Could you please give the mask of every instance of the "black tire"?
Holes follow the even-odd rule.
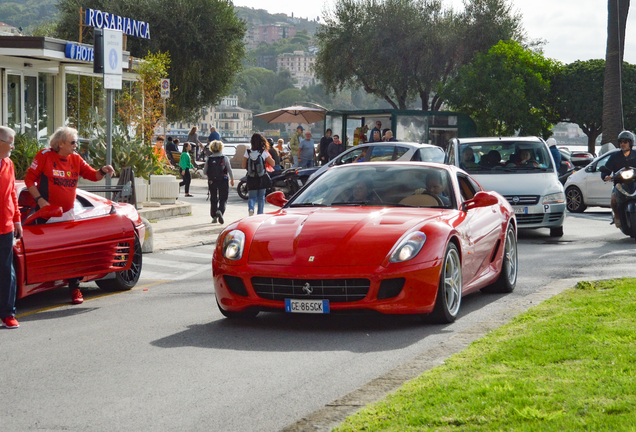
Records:
[[[219,304],[218,299],[216,301],[218,308],[223,316],[230,319],[253,319],[259,314],[259,310],[245,310],[240,312],[228,311],[224,310]]]
[[[567,210],[573,213],[580,213],[584,212],[587,207],[584,202],[581,190],[575,186],[571,186],[567,188],[565,193],[566,197],[566,204]]]
[[[451,323],[455,321],[458,315],[461,304],[462,282],[462,275],[461,262],[458,250],[455,244],[449,243],[446,249],[440,277],[434,310],[427,316],[423,316],[426,321],[439,324]]]
[[[240,181],[237,187],[237,191],[239,196],[244,200],[248,200],[248,189],[246,181]]]
[[[551,228],[550,229],[550,237],[562,237],[564,233],[563,226],[559,226],[561,227]]]
[[[482,292],[487,293],[510,293],[514,291],[516,285],[518,270],[517,239],[515,231],[513,226],[509,224],[504,242],[504,252],[501,272],[498,279],[493,284],[481,289]]]
[[[97,280],[96,283],[100,289],[107,291],[123,291],[130,290],[138,283],[142,269],[143,256],[140,241],[136,234],[135,237],[132,263],[129,270],[117,272],[115,274],[115,278],[102,280]]]

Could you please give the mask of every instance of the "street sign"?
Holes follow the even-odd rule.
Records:
[[[103,28],[103,53],[104,75],[104,89],[122,89],[122,62],[123,58],[122,53],[123,49],[123,36],[121,31]]]
[[[162,98],[166,99],[170,98],[170,79],[161,79],[161,84],[160,89]]]

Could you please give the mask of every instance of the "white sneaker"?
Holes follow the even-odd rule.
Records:
[[[254,214],[254,210],[251,210],[250,208],[249,212],[249,216],[253,216]]]

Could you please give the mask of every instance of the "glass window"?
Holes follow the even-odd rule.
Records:
[[[38,116],[38,92],[37,77],[33,76],[25,76],[24,79],[25,88],[24,97],[25,117],[24,130],[27,135],[33,138],[37,137],[38,124],[37,126]]]
[[[360,148],[356,148],[343,155],[338,159],[336,163],[337,165],[350,163],[358,161],[364,161],[366,157],[366,153],[369,147],[362,147]]]
[[[54,120],[55,114],[54,105],[54,82],[55,78],[53,75],[49,74],[40,73],[38,79],[39,79],[38,86],[39,98],[38,127],[37,138],[41,141],[46,141],[48,137],[54,130]]]
[[[511,174],[536,171],[548,172],[554,169],[551,156],[545,144],[539,141],[485,141],[461,144],[459,148],[460,159],[459,166],[469,172]]]
[[[414,116],[397,116],[396,133],[396,137],[399,141],[414,142],[427,142],[426,132],[428,127],[428,117]]]
[[[395,148],[395,159],[393,160],[397,160],[400,159],[403,155],[409,151],[409,147],[397,146]]]
[[[430,162],[440,163],[444,163],[444,152],[440,148],[436,147],[425,147],[417,150],[413,156],[411,160],[415,161]]]
[[[21,131],[22,117],[21,76],[17,75],[9,75],[7,77],[7,93],[8,113],[7,125],[17,132]]]
[[[371,152],[370,156],[369,161],[389,161],[394,160],[394,156],[395,146],[381,145],[376,145],[371,147]]]

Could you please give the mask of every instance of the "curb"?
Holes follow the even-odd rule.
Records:
[[[283,432],[324,432],[329,431],[338,426],[349,416],[357,412],[369,404],[377,402],[400,388],[404,383],[441,364],[450,356],[463,350],[476,340],[480,339],[488,333],[507,323],[516,316],[567,289],[574,287],[580,278],[570,278],[553,282],[524,297],[507,307],[493,314],[486,320],[478,322],[466,329],[455,334],[439,346],[431,349],[420,354],[413,359],[397,367],[346,395],[328,404],[324,407],[306,416],[281,430]]]
[[[163,205],[159,207],[147,207],[137,210],[139,214],[149,220],[158,220],[186,216],[192,213],[192,205],[186,202],[176,201],[176,204],[172,205]]]

